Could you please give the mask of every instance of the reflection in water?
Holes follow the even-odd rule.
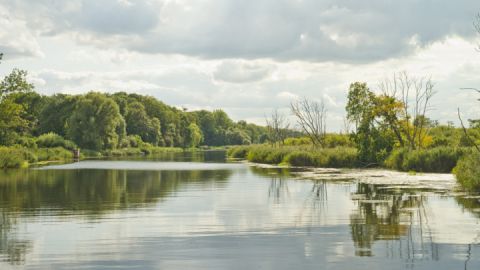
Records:
[[[25,262],[25,255],[32,244],[30,240],[25,240],[18,236],[16,230],[16,221],[19,215],[39,215],[43,216],[52,215],[58,216],[83,215],[91,219],[115,210],[139,207],[155,203],[167,196],[171,196],[181,187],[187,185],[198,185],[206,187],[213,185],[217,188],[224,186],[232,170],[218,170],[158,171],[131,171],[109,170],[9,170],[0,172],[0,254],[5,254],[7,261],[13,264],[19,264]]]
[[[106,163],[98,162],[98,169],[22,170],[0,172],[0,269],[20,268],[37,269],[109,269],[116,268],[161,269],[316,269],[324,266],[329,269],[466,269],[480,268],[478,197],[457,197],[403,187],[361,183],[353,181],[299,180],[287,169],[250,167],[239,164],[220,166],[222,155],[203,158],[209,165],[192,164],[184,162],[201,158],[181,155],[178,163],[168,170],[136,170],[114,169],[126,165],[129,169],[141,164],[134,162],[108,163],[113,169],[103,169]],[[152,166],[152,160],[148,160],[143,166]],[[171,165],[164,163],[155,168]],[[180,166],[183,170],[172,169]]]
[[[417,260],[439,260],[438,246],[433,241],[432,234],[425,205],[426,197],[422,194],[416,195],[407,191],[396,192],[386,188],[386,186],[374,185],[359,183],[357,186],[357,192],[351,196],[357,201],[358,209],[354,211],[351,216],[351,224],[352,236],[356,249],[357,256],[373,256],[372,247],[375,241],[382,240],[386,243],[387,256],[403,258],[413,266]]]

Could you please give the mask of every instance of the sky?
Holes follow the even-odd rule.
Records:
[[[472,25],[480,9],[479,0],[363,0],[220,0],[72,0],[66,1],[44,0],[0,0],[0,52],[5,53],[0,68],[0,76],[5,76],[14,68],[26,69],[38,92],[45,94],[63,93],[76,94],[93,90],[109,93],[123,91],[151,95],[170,105],[192,109],[223,109],[235,120],[244,120],[265,125],[265,118],[275,109],[288,116],[294,124],[289,108],[291,102],[304,97],[313,101],[324,100],[328,111],[327,124],[328,130],[339,131],[344,127],[346,97],[349,85],[355,81],[366,82],[372,91],[379,91],[378,84],[398,72],[406,72],[412,77],[432,78],[436,92],[427,116],[443,123],[450,121],[457,123],[457,108],[461,109],[464,118],[480,118],[480,109],[477,92],[460,89],[466,87],[480,87],[480,36]]]

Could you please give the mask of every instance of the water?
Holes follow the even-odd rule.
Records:
[[[190,154],[171,154],[155,158],[126,161],[91,161],[26,170],[12,170],[0,172],[0,269],[369,269],[480,269],[480,197],[473,194],[460,194],[452,191],[453,181],[449,175],[404,175],[381,171],[329,171],[303,172],[296,170],[254,167],[241,163],[226,163],[221,152]],[[437,177],[442,184],[436,186],[431,183]]]

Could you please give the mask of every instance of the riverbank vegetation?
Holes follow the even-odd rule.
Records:
[[[266,117],[266,127],[241,121],[235,122],[222,110],[206,111],[192,111],[167,105],[153,97],[123,92],[110,94],[94,92],[78,95],[56,94],[48,97],[35,92],[34,86],[27,81],[27,71],[15,69],[0,82],[0,168],[23,167],[39,162],[69,160],[73,158],[73,150],[82,149],[82,157],[98,157],[143,155],[231,145],[239,145],[228,150],[229,157],[246,159],[253,162],[297,166],[332,167],[383,167],[396,170],[422,172],[450,172],[457,166],[456,172],[460,182],[467,188],[479,188],[477,176],[478,160],[474,150],[480,142],[480,121],[470,120],[470,127],[456,128],[451,124],[443,125],[428,118],[431,98],[435,95],[434,83],[427,77],[412,77],[404,72],[396,74],[380,83],[378,88],[373,90],[363,82],[353,82],[348,89],[346,108],[345,131],[338,133],[328,133],[326,124],[327,110],[323,100],[298,99],[291,102],[291,114],[296,120],[295,126],[290,124],[289,117],[274,110],[270,117]]]
[[[435,92],[433,82],[426,78],[414,78],[405,73],[395,74],[391,80],[385,80],[376,91],[372,91],[365,83],[356,82],[351,84],[348,93],[346,128],[345,134],[330,134],[326,132],[325,122],[326,112],[323,102],[316,102],[305,99],[292,103],[292,112],[305,136],[300,138],[285,138],[279,135],[270,137],[278,140],[270,140],[269,144],[232,147],[227,153],[230,158],[245,159],[252,162],[293,166],[334,167],[355,167],[359,168],[380,167],[403,171],[449,173],[455,171],[463,187],[470,189],[478,189],[480,185],[478,176],[479,160],[475,152],[476,146],[480,141],[480,129],[473,120],[469,128],[459,128],[450,123],[443,125],[436,121],[430,120],[427,116],[430,101]],[[277,123],[276,127],[268,126],[269,133],[278,133],[283,117],[274,112],[267,123]],[[353,125],[352,129],[347,127]]]
[[[13,167],[23,167],[37,161],[71,159],[71,151],[80,148],[84,157],[140,155],[180,151],[188,149],[257,143],[264,143],[267,139],[267,128],[243,121],[235,122],[222,110],[206,111],[207,110],[192,111],[167,105],[153,97],[122,92],[110,94],[95,92],[78,95],[57,94],[50,96],[41,95],[35,91],[34,85],[27,81],[27,71],[15,69],[0,82],[0,147],[0,168]]]

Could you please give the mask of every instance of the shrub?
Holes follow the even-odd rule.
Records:
[[[456,175],[457,180],[461,186],[470,191],[480,191],[480,154],[476,153],[466,155],[460,159],[457,165],[452,172]]]
[[[293,166],[317,166],[318,162],[317,161],[317,157],[313,154],[309,152],[303,151],[295,151],[290,153],[285,157],[284,162],[289,164]]]
[[[245,159],[247,156],[249,149],[250,151],[250,146],[236,146],[228,149],[227,154],[228,157],[234,158]]]
[[[36,140],[37,146],[43,148],[47,148],[62,147],[69,150],[73,150],[77,148],[76,144],[72,141],[66,140],[61,136],[55,133],[51,132],[49,133],[43,134],[39,136]]]
[[[466,148],[442,147],[428,149],[410,150],[403,148],[394,150],[386,160],[384,164],[388,168],[405,171],[430,172],[449,173],[456,165],[459,159],[466,153],[470,152],[470,149]]]
[[[73,159],[73,155],[72,151],[66,150],[65,148],[59,147],[56,147],[52,148],[38,148],[35,152],[36,155],[38,159],[38,161],[57,161],[64,160]]]
[[[9,147],[0,147],[0,168],[19,168],[28,167],[28,162],[36,162],[36,156],[30,151],[23,148]]]
[[[15,143],[20,146],[30,149],[36,149],[37,147],[36,141],[34,138],[28,137],[18,137]]]
[[[324,157],[327,163],[323,164],[318,164],[322,167],[345,168],[350,167],[354,167],[358,165],[358,156],[356,148],[344,147],[337,147],[335,148],[328,148],[323,150],[319,152],[319,157]]]

